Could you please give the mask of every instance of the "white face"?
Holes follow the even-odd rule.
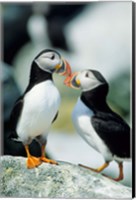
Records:
[[[79,73],[76,77],[76,80],[80,82],[80,88],[84,91],[88,91],[93,89],[97,87],[103,83],[101,82],[96,78],[92,72],[88,70],[85,70],[80,72]]]
[[[46,52],[42,54],[37,58],[36,57],[35,61],[42,70],[46,71],[51,72],[57,68],[55,67],[62,64],[62,61],[58,54],[54,52]]]

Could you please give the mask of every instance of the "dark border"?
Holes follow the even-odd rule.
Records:
[[[135,196],[136,191],[135,176],[136,175],[135,170],[136,165],[135,160],[136,153],[135,152],[135,139],[136,141],[135,132],[135,114],[136,110],[135,105],[135,81],[136,83],[135,76],[135,38],[135,32],[136,34],[135,28],[135,24],[136,22],[135,17],[136,17],[135,13],[136,7],[135,8],[136,4],[135,2],[132,2],[132,84],[132,107],[131,105],[132,113],[132,151],[132,198],[136,197]],[[3,2],[5,1],[0,2],[0,6],[2,6],[2,4],[6,4],[10,3],[11,4],[15,3],[24,4],[40,3],[45,3],[45,2],[53,4],[89,4],[90,2],[93,3],[99,3],[110,2],[108,1],[102,1],[102,2],[98,0],[98,1],[60,1],[19,1],[9,1]],[[2,60],[2,51],[3,45],[1,42],[2,42],[3,34],[0,37],[0,43],[1,43],[0,50],[0,60]],[[0,131],[0,136],[3,140],[2,135],[3,131],[1,130],[3,129],[2,124],[3,123],[1,122]],[[0,25],[1,31],[2,33],[2,27],[1,29],[2,23],[1,16],[2,14],[0,11]],[[0,96],[0,115],[2,113],[1,98]],[[128,1],[120,1],[116,0],[118,1],[110,1],[113,2],[130,2]],[[2,117],[1,115],[0,116],[2,122]],[[0,92],[2,88],[1,86],[0,90]],[[1,150],[0,153],[1,155],[2,149]],[[1,74],[1,70],[0,72]],[[2,148],[2,146],[0,147]],[[0,10],[1,11],[1,8]]]
[[[135,7],[136,5],[133,1],[132,3],[132,198],[136,197],[135,196],[135,189],[136,191],[135,186]]]
[[[3,114],[2,99],[2,82],[0,82],[0,157],[3,153],[3,116],[2,112]],[[2,20],[2,5],[0,2],[0,31],[1,29],[0,33],[0,66],[1,64],[3,55],[3,43],[2,38],[3,40],[3,35]],[[0,67],[0,74],[2,74],[2,70],[1,65]]]

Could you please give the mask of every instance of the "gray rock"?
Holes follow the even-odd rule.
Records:
[[[63,162],[59,162],[59,165],[52,165],[43,163],[37,168],[28,170],[26,167],[26,159],[21,157],[3,156],[1,158],[0,193],[0,197],[28,197],[35,198],[33,197],[56,198],[108,198],[131,198],[132,192],[131,188],[126,187],[107,178],[102,176],[102,175],[72,164]]]

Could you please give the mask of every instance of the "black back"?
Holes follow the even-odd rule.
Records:
[[[110,109],[106,102],[106,98],[108,91],[108,84],[106,83],[90,91],[84,92],[83,92],[81,96],[81,100],[83,101],[86,106],[93,110],[94,114],[91,118],[92,125],[97,133],[105,143],[108,147],[112,154],[122,158],[129,158],[130,156],[130,128],[124,120],[117,114]]]

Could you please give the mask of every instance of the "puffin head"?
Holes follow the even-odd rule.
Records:
[[[41,52],[35,57],[34,61],[38,66],[40,68],[44,71],[46,71],[50,73],[56,72],[57,73],[60,75],[65,76],[70,76],[71,74],[71,69],[69,63],[62,57],[61,56],[57,51],[49,49],[46,49]]]
[[[88,91],[92,90],[97,87],[101,85],[106,84],[107,86],[107,82],[100,72],[99,72],[95,70],[84,70],[80,72],[76,72],[67,77],[64,81],[64,84],[69,87],[76,89],[81,89],[83,91]]]

